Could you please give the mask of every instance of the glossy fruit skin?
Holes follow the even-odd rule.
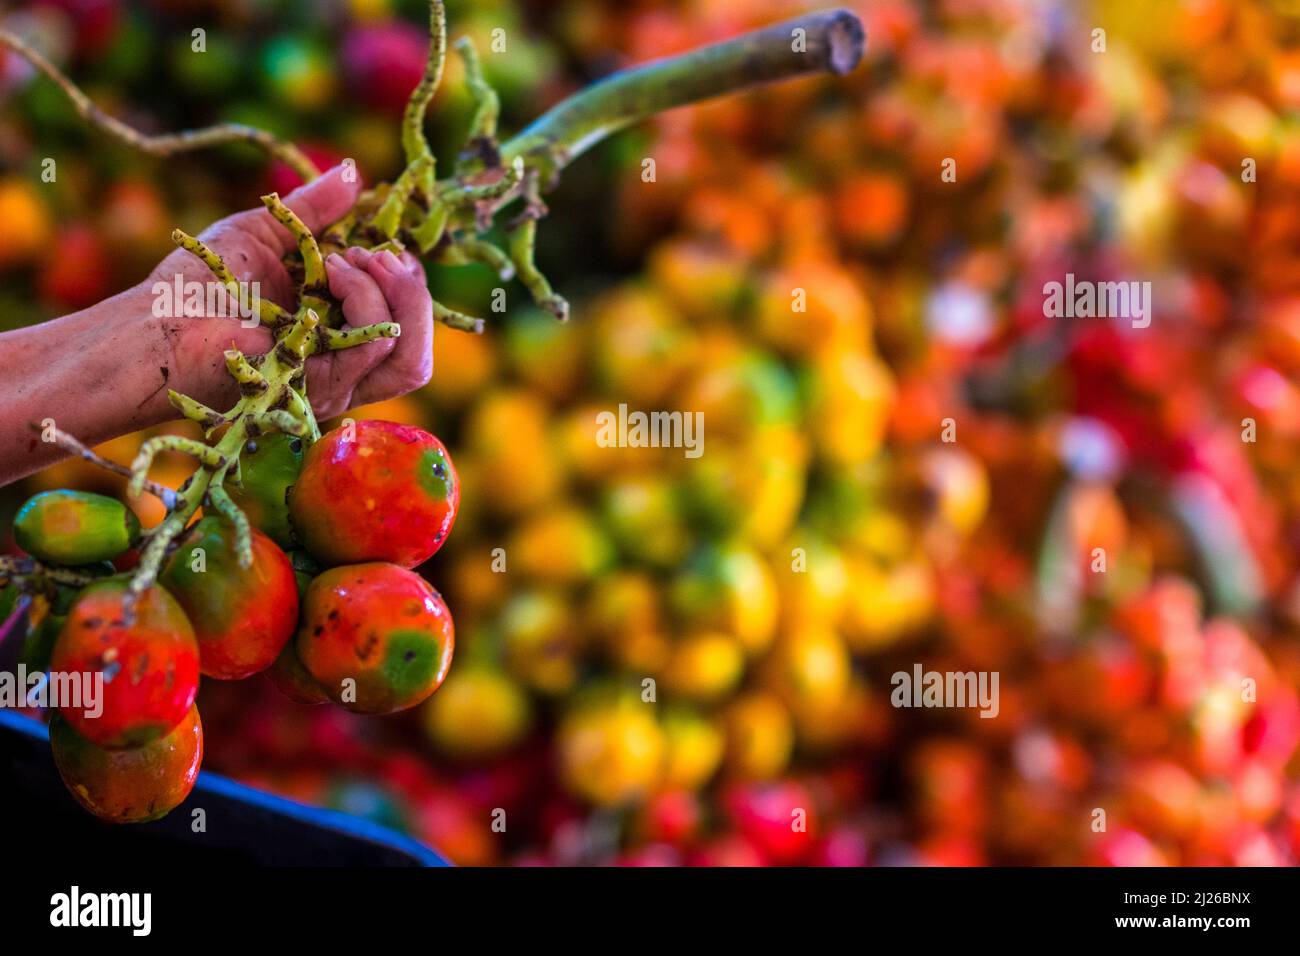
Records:
[[[93,815],[112,823],[143,823],[161,818],[185,800],[197,779],[203,755],[203,734],[198,709],[192,706],[182,720],[167,736],[142,746],[125,750],[108,750],[97,747],[77,734],[66,720],[57,714],[50,724],[50,740],[54,761],[62,779],[75,800]]]
[[[22,506],[14,520],[14,538],[22,549],[40,560],[63,565],[81,565],[113,558],[132,547],[140,538],[140,523],[134,512],[116,499],[92,493],[64,490],[38,493]]]
[[[454,628],[451,615],[439,594],[423,578],[394,564],[374,562],[329,569],[314,579],[307,592],[296,647],[300,661],[333,700],[358,713],[386,714],[414,706],[433,694],[447,675],[454,649]],[[349,678],[355,681],[355,700],[349,700],[350,691],[343,683]]]
[[[289,489],[297,480],[302,468],[304,449],[302,439],[281,433],[271,433],[249,441],[240,456],[240,484],[228,483],[227,487],[232,499],[245,513],[251,523],[267,535],[280,547],[288,551],[298,544],[290,521],[288,501]]]
[[[142,746],[166,735],[185,717],[194,702],[199,680],[199,648],[191,625],[179,603],[159,585],[144,591],[135,605],[133,624],[124,625],[124,599],[130,583],[122,578],[111,578],[88,585],[72,607],[51,655],[51,673],[103,673],[102,713],[89,717],[82,708],[60,707],[62,715],[79,735],[99,747],[111,749]]]
[[[454,524],[459,501],[459,481],[449,455],[438,438],[414,426],[366,419],[355,423],[354,430],[340,426],[324,436],[308,450],[301,475],[290,496],[290,510],[295,530],[309,552],[322,563],[332,566],[376,561],[390,562],[410,569],[424,562],[440,548]]]
[[[269,537],[254,528],[251,535],[253,562],[247,570],[239,566],[233,525],[220,516],[206,516],[192,527],[158,580],[179,602],[192,623],[200,651],[200,668],[203,675],[224,680],[242,679],[269,668],[294,634],[299,604],[294,570],[289,558]],[[204,570],[194,570],[195,549],[204,549]]]

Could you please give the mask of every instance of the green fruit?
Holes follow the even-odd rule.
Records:
[[[272,433],[247,442],[240,461],[240,482],[226,485],[232,498],[253,524],[287,551],[297,544],[290,521],[287,500],[289,488],[296,482],[302,467],[304,449],[302,439],[282,433]]]
[[[140,537],[140,524],[135,514],[119,500],[102,495],[66,490],[42,492],[28,500],[19,511],[14,522],[15,540],[22,549],[41,561],[73,566],[111,559],[133,547]]]

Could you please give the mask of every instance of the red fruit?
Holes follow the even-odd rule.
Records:
[[[251,528],[252,564],[247,569],[239,566],[233,525],[224,518],[209,515],[193,525],[158,579],[182,606],[193,626],[200,650],[200,669],[204,675],[225,680],[242,679],[271,667],[292,636],[296,627],[299,602],[294,571],[290,560],[266,534]]]
[[[757,846],[743,837],[733,834],[717,837],[691,857],[691,865],[701,867],[739,867],[748,868],[765,866],[767,862]]]
[[[428,38],[426,33],[412,24],[396,22],[354,29],[343,41],[341,57],[348,85],[370,108],[401,116],[411,93],[423,77],[428,52]]]
[[[190,792],[198,775],[203,753],[203,735],[198,709],[192,706],[182,721],[166,736],[143,746],[125,750],[106,750],[95,746],[78,735],[63,718],[56,715],[50,724],[50,739],[54,761],[62,779],[77,802],[92,814],[113,823],[138,823],[158,819],[183,802]]]
[[[39,0],[38,5],[63,11],[74,26],[75,48],[78,57],[93,58],[100,56],[116,37],[122,20],[119,0]]]
[[[703,814],[698,795],[690,790],[675,790],[657,794],[648,800],[641,812],[641,832],[647,841],[665,843],[681,846],[691,839],[700,828]]]
[[[112,279],[107,263],[111,261],[110,254],[96,234],[89,226],[78,224],[62,230],[56,240],[57,255],[50,257],[38,276],[38,285],[41,296],[48,301],[76,309],[85,308],[103,299],[110,290]]]
[[[741,833],[756,845],[763,854],[777,864],[799,863],[814,847],[815,837],[813,795],[803,786],[796,782],[778,782],[737,785],[726,794],[724,802],[732,819]]]
[[[382,421],[367,420],[332,430],[311,447],[290,496],[290,513],[296,532],[312,556],[329,566],[382,560],[413,569],[438,551],[454,523],[459,499],[458,477],[447,451],[436,437],[414,426]]]
[[[142,593],[134,607],[134,619],[128,626],[124,605],[129,583],[120,579],[106,579],[87,586],[72,607],[53,650],[50,665],[52,675],[92,675],[92,689],[102,674],[102,693],[94,694],[82,678],[83,697],[76,707],[66,701],[59,710],[77,734],[97,746],[111,749],[141,746],[165,736],[183,720],[193,704],[199,681],[199,652],[193,629],[179,603],[159,585]]]
[[[389,713],[414,706],[430,696],[444,680],[452,659],[454,640],[453,620],[440,595],[421,577],[391,563],[370,563],[330,569],[314,579],[307,592],[296,646],[300,662],[333,700],[353,711],[372,714]]]

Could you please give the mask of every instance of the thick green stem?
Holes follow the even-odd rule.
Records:
[[[554,107],[501,147],[502,159],[523,156],[541,166],[547,184],[560,169],[604,137],[659,112],[721,95],[746,87],[812,73],[846,74],[858,64],[865,49],[865,32],[857,15],[842,9],[804,15],[733,39],[615,73]]]

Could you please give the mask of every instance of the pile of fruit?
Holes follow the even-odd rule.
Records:
[[[497,342],[442,335],[429,394],[399,409],[414,422],[436,416],[466,480],[491,492],[471,501],[438,565],[460,623],[459,666],[414,722],[379,737],[322,713],[272,732],[270,701],[248,712],[246,744],[221,755],[233,771],[302,797],[400,822],[462,862],[609,863],[1273,864],[1300,859],[1300,668],[1292,400],[1294,292],[1276,236],[1291,201],[1293,127],[1285,113],[1288,58],[1251,4],[1203,3],[1194,18],[1148,3],[1130,17],[1108,4],[1109,58],[1091,52],[1083,11],[1066,26],[1014,4],[946,5],[933,23],[902,2],[864,9],[875,58],[843,98],[810,83],[668,116],[608,160],[620,189],[619,214],[591,246],[614,245],[638,272],[575,304],[584,321],[556,329],[537,315],[512,315]],[[620,49],[636,60],[773,11],[762,3],[731,4],[714,16],[584,1],[557,18],[574,56]],[[1102,277],[1150,274],[1176,297],[1146,331],[1043,318],[1042,282],[1086,265]],[[890,676],[919,662],[927,669],[1000,672],[1000,714],[892,708]],[[705,411],[704,454],[599,446],[597,414],[618,408]],[[1143,95],[1187,74],[1212,94],[1200,113],[1161,112]],[[1231,304],[1265,292],[1275,300],[1261,320],[1234,317]],[[1243,154],[1281,176],[1240,183]],[[656,157],[658,182],[640,180],[640,156]],[[1242,442],[1242,417],[1258,420],[1258,441]],[[956,158],[956,182],[942,179],[944,158]],[[1222,234],[1205,232],[1208,200]]]

